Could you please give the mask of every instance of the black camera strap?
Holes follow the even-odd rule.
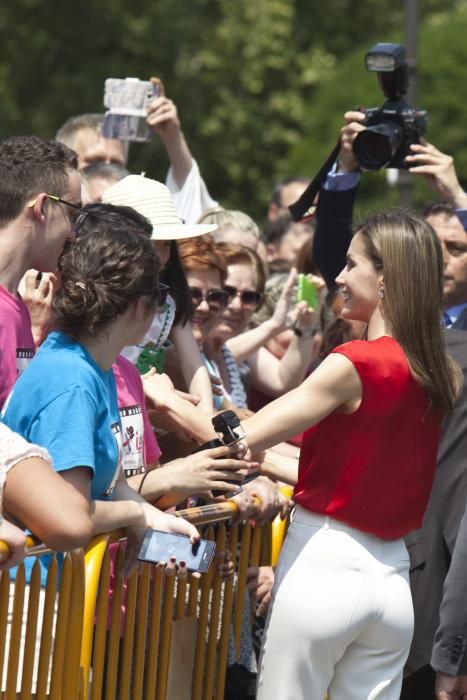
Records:
[[[314,202],[317,195],[328,174],[336,160],[340,150],[340,140],[338,142],[307,188],[296,202],[289,206],[289,210],[294,220],[298,222],[308,218],[311,214],[311,208],[314,207]]]

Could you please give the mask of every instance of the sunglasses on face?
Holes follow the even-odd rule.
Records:
[[[166,305],[167,297],[169,293],[170,289],[170,287],[162,283],[159,283],[159,285],[157,295],[157,301],[158,307],[162,308]]]
[[[151,297],[156,301],[158,309],[160,309],[164,307],[166,303],[168,294],[170,290],[169,286],[168,286],[160,282],[156,291],[144,293]]]
[[[209,289],[205,296],[202,289],[195,287],[189,287],[194,308],[198,307],[202,301],[206,301],[209,307],[213,311],[218,311],[221,309],[226,307],[228,303],[228,293],[223,289]]]
[[[229,304],[239,295],[242,306],[248,308],[256,308],[261,301],[262,297],[261,293],[254,290],[248,290],[240,291],[235,287],[228,285],[224,285],[223,289],[227,292],[228,296]]]

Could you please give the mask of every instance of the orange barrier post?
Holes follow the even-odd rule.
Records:
[[[162,616],[161,635],[158,684],[156,690],[156,696],[157,700],[165,700],[166,696],[168,668],[169,664],[170,641],[171,635],[171,627],[174,605],[175,575],[175,567],[171,568],[166,568],[164,572],[164,579],[163,602]]]
[[[160,630],[162,599],[162,594],[164,575],[164,570],[163,566],[157,565],[154,569],[151,602],[150,620],[148,640],[149,642],[148,647],[145,700],[153,700],[156,692],[157,666]]]
[[[235,658],[238,658],[240,651],[240,641],[244,609],[244,593],[246,586],[247,571],[249,564],[252,526],[248,524],[244,524],[241,528],[240,542],[241,542],[240,554],[238,567],[236,592],[234,606],[233,630],[234,638],[234,646]]]
[[[228,648],[232,616],[234,581],[234,576],[232,576],[224,583],[224,600],[222,614],[221,630],[219,642],[219,655],[216,694],[216,700],[223,700],[226,674],[228,657]],[[232,557],[236,556],[238,541],[238,525],[236,524],[231,526],[228,547],[232,553]]]
[[[110,555],[108,549],[105,548],[101,567],[95,614],[94,651],[93,655],[92,672],[91,700],[101,700],[102,696],[106,643],[106,635],[109,601],[110,567]],[[90,660],[91,646],[92,642],[90,636],[88,628],[88,620],[85,620],[83,626],[83,643],[81,657],[88,665],[88,653]],[[82,664],[83,679],[85,684],[84,693],[84,697],[87,697],[87,685],[89,674],[89,664],[85,669]]]
[[[143,694],[144,666],[145,666],[145,650],[146,636],[148,625],[149,599],[150,587],[150,579],[151,573],[149,564],[142,564],[138,587],[138,603],[136,625],[136,637],[134,649],[134,672],[132,696],[132,700],[142,700]]]
[[[41,583],[40,579],[41,573],[39,562],[36,560],[33,566],[31,577],[28,606],[28,612],[25,643],[24,648],[24,656],[22,678],[22,695],[27,697],[31,694],[33,681],[34,663],[38,623],[39,602]]]
[[[218,627],[221,605],[222,586],[223,582],[217,566],[213,574],[213,578],[208,643],[205,676],[205,684],[204,697],[212,698],[215,678],[216,664],[217,639],[218,635]],[[221,524],[219,527],[216,542],[216,550],[221,552],[225,551],[226,543],[226,532],[225,525]]]
[[[134,571],[127,581],[127,585],[125,607],[125,623],[123,637],[121,641],[122,651],[119,673],[119,698],[122,700],[128,699],[130,693],[133,655],[134,647],[133,649],[136,610],[136,601],[138,582],[137,571]]]

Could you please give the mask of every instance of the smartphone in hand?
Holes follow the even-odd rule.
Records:
[[[316,309],[318,305],[318,298],[316,285],[313,281],[309,279],[307,275],[303,274],[299,274],[298,279],[298,283],[297,296],[296,298],[297,302],[306,301],[311,308]]]
[[[146,533],[138,556],[138,560],[147,562],[156,563],[163,561],[168,562],[171,557],[176,557],[177,564],[181,561],[185,561],[188,570],[204,573],[208,570],[211,561],[215,550],[215,542],[208,540],[201,540],[195,544],[192,544],[188,536],[156,530],[149,529]]]

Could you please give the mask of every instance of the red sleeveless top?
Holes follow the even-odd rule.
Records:
[[[373,341],[352,341],[335,348],[333,352],[345,355],[353,364],[362,382],[362,400],[358,409],[352,414],[333,413],[304,433],[299,465],[299,476],[294,493],[294,500],[308,510],[340,520],[357,529],[385,539],[396,539],[420,527],[430,493],[436,462],[441,423],[441,415],[430,410],[426,394],[412,376],[403,350],[393,338],[384,336]]]

